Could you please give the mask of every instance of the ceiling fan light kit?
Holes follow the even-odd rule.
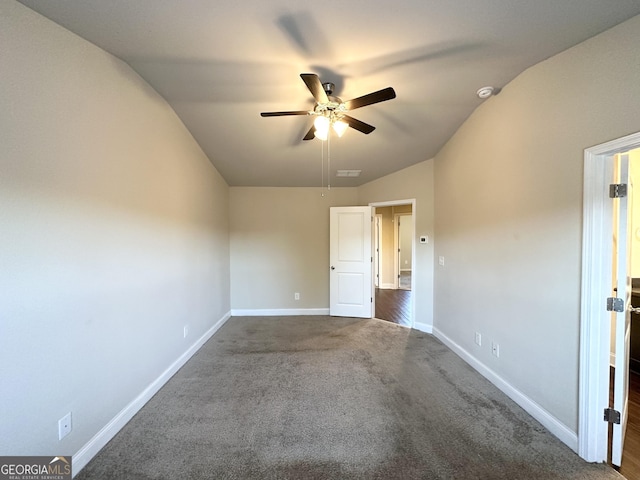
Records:
[[[332,126],[338,137],[342,137],[342,136],[349,126],[349,125],[340,119],[334,122],[333,122]]]
[[[346,112],[369,105],[393,99],[396,95],[394,89],[390,87],[344,102],[339,97],[331,96],[336,86],[330,82],[321,83],[318,75],[310,73],[304,73],[300,75],[316,102],[313,110],[302,111],[264,112],[260,115],[264,117],[298,115],[312,115],[317,117],[310,129],[302,140],[309,140],[316,138],[327,140],[332,127],[340,138],[349,126],[367,135],[376,129],[373,126],[349,116]]]
[[[331,124],[329,117],[325,116],[318,116],[314,122],[314,136],[322,141],[327,140],[329,134],[330,122]]]

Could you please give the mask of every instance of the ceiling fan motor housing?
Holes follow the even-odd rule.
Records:
[[[372,126],[345,114],[347,111],[354,110],[369,105],[393,99],[396,95],[395,91],[390,87],[361,96],[345,102],[332,94],[335,89],[335,84],[328,82],[322,83],[317,74],[303,72],[300,76],[313,96],[316,102],[312,110],[285,111],[279,112],[262,112],[260,116],[267,117],[297,115],[315,115],[319,120],[323,117],[335,126],[341,121],[351,127],[367,135],[376,129]],[[302,140],[310,140],[315,138],[316,129],[314,124]]]

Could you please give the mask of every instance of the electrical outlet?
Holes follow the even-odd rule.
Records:
[[[296,292],[294,294],[294,300],[300,300],[300,293]]]
[[[495,357],[499,358],[499,344],[495,342],[492,342],[492,355],[496,356]]]
[[[481,334],[479,332],[475,332],[475,344],[479,346],[481,346]]]
[[[185,325],[183,331],[183,338],[186,338],[189,332],[189,326],[187,325]]]
[[[72,418],[71,411],[58,421],[59,436],[59,440],[61,440],[71,432],[72,428]]]

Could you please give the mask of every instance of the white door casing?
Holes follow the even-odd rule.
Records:
[[[350,317],[372,318],[373,277],[372,238],[372,206],[359,207],[331,207],[330,215],[330,315]]]
[[[382,235],[382,215],[376,213],[375,218],[374,245],[374,285],[376,288],[380,288],[381,274],[381,257]]]

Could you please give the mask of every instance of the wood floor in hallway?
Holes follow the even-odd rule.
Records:
[[[640,375],[636,373],[630,372],[629,385],[629,396],[628,419],[621,467],[619,471],[623,476],[629,480],[640,480]]]
[[[379,319],[406,326],[411,326],[411,290],[406,290],[400,289],[396,290],[390,289],[380,289],[376,288],[375,293],[375,317]]]

